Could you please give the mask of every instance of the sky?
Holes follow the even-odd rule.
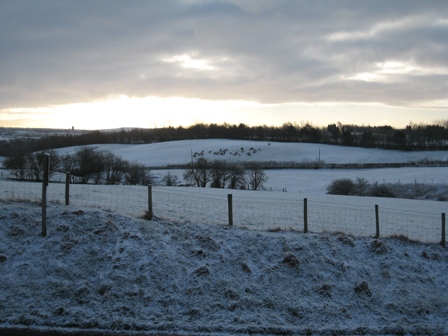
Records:
[[[131,1],[105,0],[79,1],[56,0],[5,0],[0,2],[0,127],[35,127],[93,129],[128,127],[145,127],[188,126],[195,123],[220,123],[256,125],[281,125],[286,122],[305,123],[322,126],[333,123],[402,127],[407,125],[448,120],[448,3],[444,0],[423,1],[405,0],[342,0],[332,1],[290,0],[180,0]]]

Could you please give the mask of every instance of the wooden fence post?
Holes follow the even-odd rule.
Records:
[[[150,183],[148,186],[148,210],[147,214],[146,219],[151,220],[153,219],[153,210],[152,193],[152,186]]]
[[[47,234],[46,212],[47,204],[47,187],[49,183],[49,161],[50,155],[46,153],[44,156],[43,174],[42,191],[42,235],[44,238]]]
[[[228,194],[228,220],[229,226],[233,226],[233,209],[232,194]]]
[[[70,203],[70,172],[66,172],[65,192],[65,204],[67,207]]]
[[[308,231],[308,211],[307,202],[307,198],[304,198],[304,233],[307,233]]]
[[[377,240],[380,236],[380,230],[379,213],[379,209],[378,205],[375,205],[375,212],[376,228],[376,233],[375,238],[377,238]]]
[[[441,245],[444,246],[446,245],[446,222],[445,213],[442,213],[442,226],[441,235],[442,233],[441,241]]]

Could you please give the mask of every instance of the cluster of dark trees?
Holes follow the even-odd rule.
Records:
[[[44,156],[50,153],[50,176],[58,171],[70,173],[72,182],[79,183],[86,183],[93,182],[96,184],[128,184],[132,185],[141,184],[146,185],[151,183],[151,176],[144,166],[136,162],[129,162],[115,155],[108,151],[103,151],[97,150],[91,147],[82,147],[72,155],[59,156],[54,150],[42,151],[27,154],[17,153],[7,158],[3,164],[6,169],[10,169],[13,173],[16,179],[23,180],[42,181],[43,177],[44,161]]]
[[[327,190],[327,194],[340,195],[367,196],[376,197],[387,197],[391,198],[396,197],[391,189],[386,186],[387,185],[381,184],[381,185],[376,182],[374,184],[370,184],[366,179],[357,177],[355,181],[348,179],[338,179],[333,181],[328,185]]]
[[[204,158],[199,158],[199,159],[187,165],[184,174],[184,179],[197,187],[205,187],[209,184],[213,188],[245,189],[260,190],[268,179],[260,164],[254,163],[244,166],[234,163],[219,160],[209,161]]]
[[[149,170],[141,164],[124,160],[110,152],[89,147],[82,147],[73,154],[60,156],[53,150],[35,152],[24,155],[18,153],[5,159],[4,164],[5,169],[10,169],[18,180],[43,181],[44,157],[50,154],[50,177],[56,172],[69,172],[72,183],[118,184],[141,185],[148,185],[154,182]],[[203,157],[186,165],[183,178],[192,185],[199,187],[209,186],[213,188],[245,189],[260,190],[268,179],[260,163],[252,163],[244,165],[219,160],[209,161]],[[178,177],[169,173],[161,181],[168,186],[178,185]]]
[[[317,143],[378,148],[408,150],[448,150],[448,120],[433,125],[411,124],[402,129],[396,129],[390,126],[364,126],[336,124],[330,124],[326,127],[316,127],[309,123],[299,124],[288,122],[279,127],[266,125],[258,126],[220,124],[196,124],[189,127],[168,127],[152,129],[135,129],[110,132],[100,131],[87,132],[83,134],[71,133],[50,136],[39,139],[17,139],[0,141],[0,156],[10,156],[17,152],[29,153],[43,150],[73,146],[82,146],[90,144],[119,143],[134,144],[160,142],[178,140],[220,138],[246,140]]]

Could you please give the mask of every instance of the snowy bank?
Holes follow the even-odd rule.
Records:
[[[131,218],[109,211],[63,206],[51,203],[48,209],[48,237],[40,237],[40,208],[37,204],[0,202],[0,326],[36,326],[44,328],[80,328],[104,330],[129,330],[186,334],[369,334],[448,334],[448,250],[440,245],[416,243],[400,238],[375,239],[354,237],[342,234],[304,234],[290,231],[270,232],[214,225],[180,224]]]

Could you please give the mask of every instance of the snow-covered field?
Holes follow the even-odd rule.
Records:
[[[364,177],[371,182],[448,184],[448,168],[400,168],[365,170],[268,170],[267,191],[259,192],[204,188],[153,187],[154,214],[160,219],[148,221],[139,218],[147,209],[147,188],[138,186],[71,186],[71,206],[64,206],[64,184],[51,183],[48,189],[48,236],[40,237],[40,208],[36,203],[4,201],[8,199],[39,201],[42,187],[40,183],[20,183],[0,178],[0,228],[0,334],[5,327],[30,326],[44,330],[52,328],[88,328],[118,334],[134,331],[173,334],[341,334],[448,334],[448,249],[437,244],[441,238],[441,213],[448,210],[447,202],[325,195],[327,185],[334,179]],[[191,153],[212,151],[208,159],[228,157],[230,151],[257,149],[243,159],[290,161],[314,160],[321,149],[321,159],[328,163],[395,162],[412,162],[425,159],[446,160],[448,152],[424,152],[406,153],[315,145],[238,142],[226,140],[212,140],[144,145],[98,145],[130,161],[138,161],[149,166],[185,163],[191,159]],[[227,196],[230,192],[233,196],[234,227],[228,227]],[[375,239],[375,204],[380,205],[381,239]],[[303,234],[303,199],[308,199],[308,223],[311,233]],[[385,236],[403,235],[421,242]],[[160,179],[167,171],[152,170]],[[212,154],[224,148],[228,149],[225,155]],[[75,150],[70,147],[59,151],[66,154]],[[182,171],[170,170],[181,178]]]
[[[313,162],[321,161],[327,163],[399,163],[418,162],[424,160],[433,160],[448,161],[448,151],[431,151],[409,152],[378,149],[368,149],[364,148],[302,143],[287,143],[217,139],[207,140],[190,140],[134,145],[111,144],[97,145],[91,146],[103,150],[107,150],[129,161],[135,161],[151,167],[181,164],[189,163],[196,152],[196,158],[203,157],[209,160],[217,159],[238,162],[244,161]],[[57,151],[61,155],[74,153],[79,147],[68,147]]]

